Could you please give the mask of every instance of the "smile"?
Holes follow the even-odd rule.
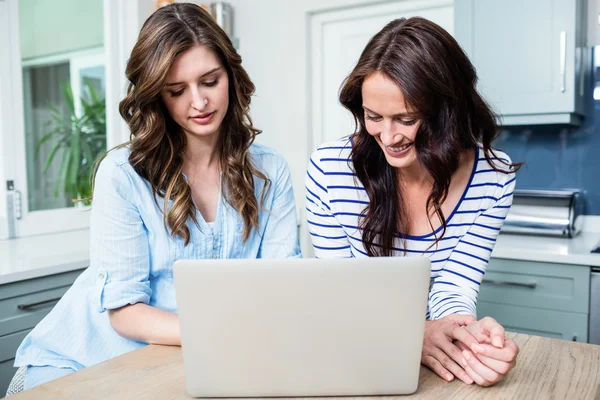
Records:
[[[408,144],[401,146],[391,147],[393,146],[386,146],[387,148],[393,152],[400,152],[405,150],[409,148],[413,143],[408,143]]]

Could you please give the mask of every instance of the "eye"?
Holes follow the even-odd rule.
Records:
[[[415,119],[409,120],[405,120],[399,119],[399,121],[402,125],[409,126],[413,125],[419,120]]]
[[[381,117],[377,117],[371,116],[367,114],[366,113],[366,118],[371,121],[377,122],[381,121],[382,118]]]
[[[184,90],[185,89],[182,89],[178,91],[169,91],[169,92],[172,98],[173,97],[177,97],[183,94]]]
[[[203,84],[208,87],[213,87],[217,85],[219,81],[216,78],[215,80],[208,82],[204,82]]]

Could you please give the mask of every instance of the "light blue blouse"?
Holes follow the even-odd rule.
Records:
[[[78,370],[146,345],[120,336],[112,329],[106,310],[119,308],[128,304],[143,303],[168,311],[177,312],[172,269],[173,262],[180,259],[231,258],[277,258],[300,257],[295,206],[289,168],[281,156],[264,146],[253,144],[249,151],[254,163],[272,182],[259,215],[259,230],[253,230],[247,242],[242,241],[243,219],[223,198],[219,200],[216,218],[212,230],[197,211],[199,229],[192,221],[188,223],[191,234],[190,243],[185,247],[182,238],[170,236],[165,229],[161,209],[164,200],[154,201],[150,184],[136,173],[128,161],[129,151],[126,147],[112,151],[102,162],[96,176],[90,227],[91,240],[90,265],[79,277],[55,307],[24,340],[17,351],[15,365],[68,367]],[[255,177],[255,195],[259,199],[265,182]]]

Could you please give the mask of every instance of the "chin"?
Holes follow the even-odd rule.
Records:
[[[208,137],[214,135],[218,131],[217,126],[219,125],[215,124],[210,124],[212,125],[205,126],[200,128],[196,126],[197,127],[191,127],[187,129],[188,132],[195,136],[200,137]]]
[[[392,167],[401,169],[413,166],[417,161],[416,155],[413,152],[405,157],[399,158],[395,158],[391,157],[386,154],[386,160]]]

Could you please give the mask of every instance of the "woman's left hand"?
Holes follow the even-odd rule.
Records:
[[[465,361],[464,368],[468,375],[480,386],[491,386],[503,379],[510,370],[515,367],[519,349],[515,342],[509,339],[504,339],[504,328],[492,318],[487,317],[463,327],[477,340],[481,343],[479,350],[475,353],[463,344],[457,341],[458,347],[462,350]]]

